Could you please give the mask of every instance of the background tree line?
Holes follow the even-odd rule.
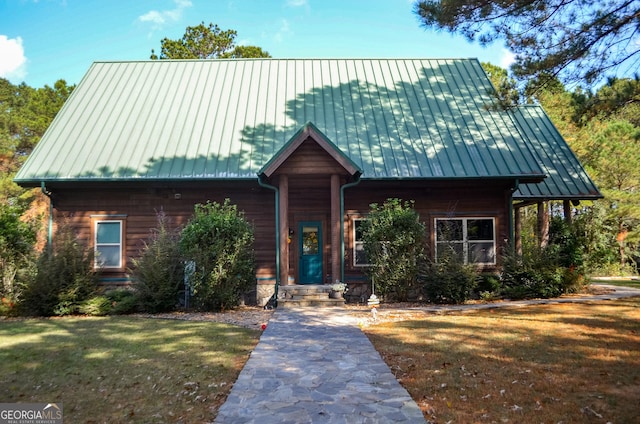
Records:
[[[637,192],[640,181],[640,77],[610,78],[603,85],[593,86],[594,81],[602,80],[606,71],[636,58],[638,43],[623,56],[602,55],[602,46],[614,47],[639,31],[637,2],[618,0],[594,7],[581,17],[589,24],[580,36],[592,35],[591,48],[583,47],[581,56],[571,55],[575,46],[565,45],[562,51],[555,51],[543,40],[520,39],[509,30],[517,25],[524,32],[538,29],[551,40],[555,35],[571,37],[575,28],[567,23],[581,22],[575,13],[587,0],[573,2],[518,0],[499,2],[484,0],[417,1],[415,10],[425,26],[461,32],[471,39],[485,30],[481,42],[487,43],[503,37],[518,55],[512,74],[492,64],[482,64],[496,88],[495,107],[507,108],[526,103],[540,103],[560,132],[569,143],[605,196],[604,200],[584,203],[575,207],[575,226],[584,244],[586,268],[597,273],[637,272],[637,264],[640,257],[640,197]],[[75,87],[60,79],[52,87],[34,88],[24,84],[15,85],[0,77],[0,269],[2,297],[17,278],[28,278],[18,272],[44,246],[47,199],[37,190],[24,190],[11,181]],[[152,49],[152,59],[169,59],[270,57],[267,52],[256,46],[239,46],[235,44],[236,31],[203,24],[188,28],[179,40],[162,39],[159,58]],[[571,81],[573,89],[568,88],[563,81]],[[580,80],[584,87],[574,84]],[[536,54],[530,52],[538,46]]]

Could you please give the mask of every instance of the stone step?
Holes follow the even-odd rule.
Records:
[[[278,307],[281,308],[312,307],[343,307],[345,304],[345,299],[332,299],[327,297],[323,299],[278,299]]]
[[[283,307],[301,307],[305,306],[320,307],[327,307],[342,306],[346,303],[344,298],[330,299],[331,285],[288,285],[278,287],[278,306]]]

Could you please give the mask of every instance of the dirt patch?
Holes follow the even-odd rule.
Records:
[[[168,319],[194,321],[201,321],[218,322],[235,325],[256,330],[260,330],[263,324],[267,323],[273,314],[274,310],[267,310],[257,307],[242,307],[236,309],[218,313],[210,312],[178,312],[155,314],[135,314],[138,316],[157,319]]]

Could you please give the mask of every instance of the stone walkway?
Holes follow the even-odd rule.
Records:
[[[426,423],[422,412],[406,391],[398,382],[368,339],[360,329],[348,310],[333,308],[277,309],[261,338],[235,383],[227,400],[220,409],[215,422],[223,424],[258,423],[262,424],[317,423]]]
[[[420,409],[396,379],[359,327],[357,314],[347,309],[333,308],[301,308],[297,309],[277,309],[233,387],[226,402],[220,408],[215,422],[221,424],[356,423],[426,423]],[[527,305],[616,299],[625,297],[640,296],[640,290],[631,288],[599,285],[609,290],[608,294],[513,302],[500,302],[474,305],[436,306],[404,309],[405,312],[437,313],[469,309],[509,307],[521,307]]]

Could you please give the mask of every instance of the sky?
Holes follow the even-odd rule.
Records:
[[[0,76],[16,84],[24,82],[34,88],[51,86],[61,78],[69,84],[77,84],[94,61],[127,60],[148,60],[153,48],[159,54],[161,38],[180,39],[188,26],[213,23],[224,29],[237,30],[236,44],[260,46],[275,58],[475,58],[507,68],[514,56],[499,43],[488,47],[470,43],[461,37],[424,29],[413,12],[413,0],[74,0],[0,0]]]

